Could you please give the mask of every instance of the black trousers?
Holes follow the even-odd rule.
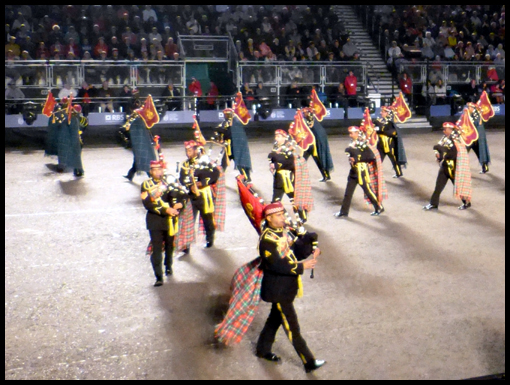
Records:
[[[315,360],[315,359],[301,334],[299,325],[297,315],[292,302],[283,302],[281,303],[273,303],[270,314],[262,331],[259,337],[257,345],[257,354],[262,355],[271,353],[278,329],[283,325],[284,330],[304,365]]]
[[[467,151],[473,150],[475,153],[479,161],[480,159],[480,147],[479,140],[476,140],[471,146],[467,147]],[[482,169],[483,171],[487,171],[488,169],[488,165],[487,163],[483,163],[482,165]]]
[[[136,164],[136,160],[133,160],[133,164],[130,170],[128,171],[127,176],[132,180],[135,175],[135,174],[137,171]],[[148,177],[151,177],[150,173],[148,171],[147,173]]]
[[[384,145],[382,137],[380,137],[377,145],[381,158],[382,163],[387,155],[388,156],[392,164],[394,170],[397,176],[402,176],[403,174],[400,166],[397,160],[396,152],[397,150],[397,143],[396,138],[391,137],[387,137],[388,143],[389,152],[387,154],[385,151]]]
[[[214,213],[205,214],[203,209],[204,205],[201,200],[192,200],[194,223],[196,223],[196,219],[199,214],[203,221],[206,234],[206,242],[210,243],[214,243],[215,232],[216,228],[214,220]]]
[[[439,206],[439,202],[440,196],[442,192],[450,179],[454,185],[455,181],[455,168],[449,168],[446,164],[442,164],[440,168],[436,182],[436,186],[430,201],[430,204],[437,206]]]
[[[327,179],[329,176],[328,172],[324,169],[322,162],[318,156],[313,155],[314,149],[315,148],[310,148],[310,149],[306,151],[303,155],[304,158],[307,162],[311,155],[312,156],[323,178]]]
[[[174,237],[169,235],[169,230],[149,230],[152,246],[152,252],[151,261],[155,276],[159,279],[163,277],[162,261],[163,245],[164,244],[165,255],[164,264],[167,269],[172,267],[174,247]]]
[[[372,190],[369,185],[369,175],[368,170],[362,172],[361,184],[359,180],[357,173],[354,175],[349,173],[347,185],[344,197],[341,208],[341,213],[345,214],[349,214],[350,207],[352,202],[352,198],[355,190],[358,184],[360,185],[369,199],[375,210],[379,210],[380,206],[377,196]]]

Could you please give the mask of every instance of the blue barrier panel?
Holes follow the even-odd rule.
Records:
[[[451,116],[451,106],[447,105],[435,105],[430,107],[430,116],[432,117],[447,116]]]

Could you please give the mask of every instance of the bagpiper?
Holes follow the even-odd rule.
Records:
[[[220,170],[215,165],[211,163],[207,156],[204,156],[204,149],[202,145],[193,140],[185,143],[186,154],[188,159],[183,163],[180,171],[179,182],[188,189],[193,213],[190,219],[193,223],[183,223],[183,227],[187,227],[194,233],[194,227],[198,215],[200,215],[206,234],[206,241],[205,248],[211,248],[214,244],[216,227],[214,218],[215,210],[213,186],[217,183],[220,176]],[[182,251],[184,255],[190,252],[190,243],[187,243]]]
[[[44,115],[49,116],[48,129],[48,133],[46,141],[45,155],[50,156],[57,155],[58,159],[57,172],[63,172],[67,169],[72,169],[75,177],[84,177],[84,170],[82,160],[82,147],[83,143],[81,138],[82,130],[88,123],[88,119],[82,116],[82,109],[80,105],[72,105],[72,98],[63,98],[60,104],[53,103],[45,105],[45,109],[52,110]]]
[[[235,115],[233,109],[228,108],[223,111],[224,116],[224,120],[217,129],[216,141],[225,144],[226,148],[225,154],[222,160],[222,166],[225,171],[231,159],[235,162],[235,167],[249,182],[251,175],[252,165],[250,153],[247,136],[243,125]]]
[[[385,211],[379,199],[377,191],[371,186],[371,181],[370,168],[376,160],[376,156],[371,148],[365,135],[358,126],[351,126],[348,130],[352,140],[349,146],[345,151],[348,157],[351,168],[348,177],[347,185],[344,197],[340,211],[334,215],[338,218],[344,218],[348,217],[353,195],[357,185],[360,185],[364,191],[366,197],[375,209],[371,214],[373,216],[378,216]]]
[[[150,164],[150,171],[151,177],[143,182],[141,186],[141,197],[143,204],[147,211],[146,218],[146,226],[149,232],[151,243],[151,262],[156,279],[155,287],[163,285],[163,270],[162,265],[163,259],[162,255],[164,247],[165,254],[164,263],[166,276],[173,275],[172,267],[174,248],[174,240],[179,231],[179,214],[184,208],[188,199],[188,195],[186,189],[176,181],[170,181],[164,174],[164,164],[160,161],[152,161]]]
[[[376,131],[378,135],[378,139],[377,148],[380,154],[382,162],[388,156],[392,164],[395,173],[393,177],[395,178],[399,178],[403,176],[402,167],[408,162],[405,158],[405,152],[403,148],[403,144],[399,135],[395,124],[394,123],[394,113],[391,107],[383,106],[381,109],[381,116],[374,121]]]
[[[273,148],[268,157],[270,164],[270,170],[274,177],[273,184],[273,193],[272,202],[281,202],[284,195],[287,195],[293,207],[294,212],[298,220],[302,223],[306,223],[308,219],[308,212],[313,209],[313,200],[309,175],[306,162],[302,156],[302,151],[297,145],[286,131],[280,129],[275,131],[275,140]]]
[[[433,148],[440,167],[436,182],[436,186],[431,198],[429,204],[423,207],[427,211],[438,209],[440,196],[446,185],[450,179],[454,185],[454,196],[462,201],[462,204],[458,210],[465,210],[471,207],[472,190],[471,183],[471,173],[469,169],[469,159],[465,145],[456,125],[450,122],[443,123],[443,136],[439,142]]]
[[[334,166],[329,144],[328,137],[326,131],[319,120],[316,117],[312,108],[304,108],[303,111],[306,123],[312,132],[315,138],[315,143],[304,153],[305,160],[308,160],[310,156],[312,156],[323,178],[319,182],[326,182],[331,180],[331,173],[334,169]]]

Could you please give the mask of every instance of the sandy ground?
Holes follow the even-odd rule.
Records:
[[[139,199],[139,188],[145,177],[139,174],[131,184],[122,177],[132,165],[132,152],[116,146],[83,149],[85,178],[77,180],[70,174],[57,174],[50,170],[56,160],[44,157],[42,151],[6,151],[5,210],[5,379],[79,379],[83,380],[116,379],[284,379],[396,379],[460,379],[505,372],[505,134],[503,130],[487,132],[493,163],[490,174],[480,175],[475,155],[470,155],[473,178],[473,209],[459,212],[449,184],[443,193],[439,212],[422,211],[432,194],[438,169],[432,149],[442,133],[405,134],[405,141],[409,164],[403,179],[395,180],[388,160],[384,163],[390,196],[381,218],[370,217],[370,208],[363,203],[361,188],[356,191],[349,220],[333,218],[342,201],[349,166],[344,151],[350,139],[346,136],[330,137],[336,167],[331,184],[317,183],[320,176],[312,160],[309,165],[317,208],[311,214],[308,228],[319,233],[322,255],[313,280],[304,276],[305,296],[295,302],[303,334],[317,358],[328,360],[327,366],[308,376],[287,338],[281,330],[273,350],[284,359],[279,366],[254,357],[254,345],[271,307],[263,302],[244,340],[235,347],[220,350],[212,344],[214,325],[220,321],[229,297],[230,280],[236,268],[256,257],[257,236],[240,207],[232,168],[227,173],[228,198],[227,231],[218,234],[215,248],[204,252],[198,243],[190,255],[174,261],[174,275],[160,288],[153,287],[154,277],[145,251],[149,238],[145,226],[145,211]],[[272,183],[265,159],[273,141],[251,141],[250,145],[255,171],[253,178],[256,189],[267,199],[271,199]],[[173,172],[175,162],[184,160],[184,150],[178,145],[165,145],[164,152]]]

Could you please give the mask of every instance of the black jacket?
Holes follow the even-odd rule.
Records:
[[[168,214],[166,212],[166,208],[173,207],[180,202],[184,206],[188,198],[186,190],[180,185],[176,183],[169,183],[165,180],[157,182],[152,178],[150,178],[143,182],[141,187],[142,199],[144,206],[147,210],[146,220],[147,230],[169,230]],[[163,192],[163,193],[159,199],[151,199],[151,193],[158,189]]]
[[[390,120],[379,118],[374,121],[375,126],[379,128],[379,129],[380,130],[376,131],[378,135],[384,135],[392,137],[397,135],[395,124]]]

